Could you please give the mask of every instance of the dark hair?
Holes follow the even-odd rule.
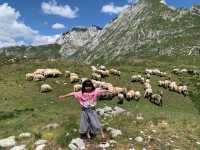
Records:
[[[86,92],[86,88],[84,87],[92,87],[91,91],[94,91],[95,89],[95,88],[91,80],[88,79],[86,80],[82,83],[82,93]]]

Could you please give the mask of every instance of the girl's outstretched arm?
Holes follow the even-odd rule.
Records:
[[[63,95],[62,95],[57,98],[61,99],[64,99],[66,97],[73,96],[74,95],[72,91],[71,93],[70,93]]]

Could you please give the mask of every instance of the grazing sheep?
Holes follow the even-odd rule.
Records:
[[[172,70],[172,73],[177,74],[181,73],[180,72],[180,69],[176,68]]]
[[[40,74],[46,77],[55,77],[60,76],[63,74],[57,69],[38,69],[33,73],[36,74]]]
[[[101,75],[96,73],[92,73],[91,78],[98,81],[101,80]]]
[[[163,95],[162,91],[161,94],[155,94],[151,95],[150,99],[150,103],[151,102],[159,106],[162,106],[163,104],[163,100],[162,99]]]
[[[110,70],[110,74],[118,76],[122,75],[121,74],[121,72],[115,69],[110,69],[109,72]]]
[[[37,70],[33,73],[35,74],[39,74],[43,75],[45,71],[45,69],[35,69]]]
[[[26,80],[31,81],[33,80],[35,74],[31,73],[28,73],[24,76],[26,76]]]
[[[77,92],[81,90],[82,88],[81,84],[75,84],[74,87],[74,92]]]
[[[178,86],[178,92],[179,94],[183,94],[185,97],[188,93],[188,89],[187,86]]]
[[[164,81],[159,80],[158,83],[160,87],[164,87],[165,83]]]
[[[126,94],[127,93],[127,89],[125,88],[118,87],[114,87],[113,89],[113,93],[114,95],[118,95],[119,93]]]
[[[62,73],[57,69],[45,69],[43,75],[46,77],[57,77],[62,75]]]
[[[46,84],[42,84],[44,85],[41,85],[40,91],[41,93],[46,92],[52,91],[53,89],[50,85]]]
[[[102,65],[98,68],[100,68],[100,70],[104,70],[105,72],[106,68],[106,67]]]
[[[151,85],[148,83],[144,83],[144,89],[146,90],[147,89],[151,89]]]
[[[75,73],[70,73],[70,81],[71,83],[78,82],[79,82],[79,76]]]
[[[147,80],[148,78],[149,80],[151,76],[148,72],[146,75]]]
[[[145,69],[145,74],[156,75],[162,77],[167,75],[167,73],[166,72],[162,72],[158,69]]]
[[[173,91],[177,91],[178,87],[176,83],[177,82],[171,82],[169,85],[169,90]]]
[[[91,66],[92,72],[95,72],[97,69],[95,66]]]
[[[70,77],[70,74],[71,72],[67,70],[66,72],[65,70],[65,76],[66,78]]]
[[[126,95],[126,99],[129,101],[134,99],[135,91],[133,90],[131,90],[127,92]]]
[[[45,77],[43,75],[39,74],[34,74],[33,80],[36,81],[41,81],[45,79]]]
[[[141,93],[138,91],[136,91],[134,95],[134,99],[138,101],[141,97]]]
[[[182,69],[181,68],[180,73],[187,73],[189,71],[186,69]]]
[[[109,70],[97,70],[94,72],[100,75],[101,75],[102,79],[104,77],[108,77],[109,75]]]
[[[150,87],[149,89],[146,89],[144,93],[144,98],[150,98],[153,93],[153,91]]]
[[[123,104],[124,100],[125,99],[124,94],[120,93],[119,92],[117,96],[118,98],[118,102],[116,103],[120,104]]]
[[[99,97],[99,100],[112,100],[114,96],[112,93],[105,91],[104,93],[103,91]]]
[[[131,82],[139,82],[144,83],[145,79],[140,75],[134,75],[132,76],[131,77]]]

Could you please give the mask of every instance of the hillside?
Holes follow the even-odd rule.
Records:
[[[34,149],[34,142],[39,139],[44,139],[48,141],[47,148],[51,150],[61,148],[66,149],[71,139],[79,137],[78,131],[79,127],[80,107],[78,103],[72,98],[65,99],[65,101],[58,101],[57,97],[73,90],[73,84],[70,83],[69,79],[63,76],[56,78],[48,78],[44,81],[25,81],[25,74],[39,68],[56,68],[62,71],[69,70],[77,73],[82,77],[90,77],[91,73],[90,66],[79,64],[75,62],[63,59],[56,59],[53,61],[45,59],[18,59],[14,62],[9,62],[5,58],[0,60],[0,91],[1,95],[0,102],[0,139],[10,136],[16,136],[18,144],[25,144],[29,150]],[[199,116],[200,106],[198,94],[198,89],[193,102],[189,96],[185,97],[182,95],[164,89],[164,98],[163,107],[159,107],[142,98],[138,101],[125,101],[123,105],[117,105],[117,98],[110,100],[98,101],[98,108],[104,107],[105,105],[113,107],[118,106],[129,112],[115,117],[100,117],[106,134],[109,139],[112,138],[106,130],[108,126],[122,130],[122,135],[113,139],[118,142],[113,148],[122,150],[126,150],[132,143],[137,150],[139,150],[143,147],[155,149],[190,149],[197,150],[200,142],[199,135],[200,131],[199,126],[200,120]],[[173,57],[154,58],[148,60],[142,59],[128,60],[107,66],[109,68],[115,68],[123,72],[120,78],[113,76],[108,77],[102,80],[108,82],[116,86],[126,87],[129,89],[140,90],[143,95],[144,90],[141,83],[130,83],[130,76],[134,74],[143,74],[145,68],[158,68],[170,74],[174,66],[182,68],[195,69],[199,69],[199,58],[189,57],[186,62],[184,57],[173,58]],[[172,75],[172,79],[180,83],[188,85],[190,92],[197,88],[195,86],[199,81],[199,76],[183,75]],[[48,83],[53,87],[53,91],[48,93],[39,93],[40,85],[44,83]],[[163,78],[152,76],[151,81],[154,91],[160,90],[156,82]],[[30,132],[33,136],[29,139],[19,138],[19,133]],[[56,123],[60,126],[56,128],[44,129],[44,127],[51,123]],[[140,136],[146,140],[140,144],[131,139]],[[99,136],[92,141],[95,145],[99,145]],[[138,114],[142,114],[144,120],[137,120],[136,117]],[[160,122],[166,122],[163,127]],[[149,143],[145,143],[151,136]]]
[[[179,55],[199,55],[200,45],[199,41],[200,35],[200,22],[199,7],[195,6],[191,9],[180,9],[174,10],[160,2],[160,0],[140,0],[137,4],[131,6],[120,14],[117,19],[110,23],[106,25],[98,36],[97,36],[83,48],[78,51],[74,56],[88,63],[95,61],[99,61],[108,62],[112,60],[121,60],[128,57],[138,57],[160,55],[166,55],[170,56]]]

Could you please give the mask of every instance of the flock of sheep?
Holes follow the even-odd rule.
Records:
[[[140,91],[134,91],[133,89],[129,89],[129,90],[125,87],[114,86],[113,84],[106,82],[102,81],[102,79],[110,76],[111,75],[120,77],[122,73],[118,70],[111,68],[113,69],[107,69],[107,67],[102,65],[98,65],[96,66],[91,66],[92,73],[90,77],[95,87],[108,90],[113,92],[105,92],[100,95],[99,99],[102,100],[112,100],[116,96],[118,100],[118,104],[122,104],[126,99],[128,101],[135,100],[137,101],[141,99],[142,95]],[[162,106],[163,104],[163,92],[161,89],[160,93],[154,93],[152,87],[150,79],[152,75],[154,75],[160,77],[167,77],[167,73],[166,72],[162,72],[158,69],[146,69],[143,76],[139,74],[131,76],[130,81],[133,82],[137,82],[141,83],[144,87],[144,98],[157,105]],[[57,69],[37,69],[35,72],[26,74],[26,80],[31,81],[31,80],[38,81],[46,79],[44,78],[54,77],[58,77],[63,75],[63,73]],[[180,85],[178,86],[176,82],[168,80],[160,81],[162,80],[158,81],[158,86],[162,87],[171,91],[173,91],[182,94],[186,96],[188,92],[188,87],[185,85]],[[71,83],[76,83],[73,85],[74,91],[80,91],[81,89],[82,82],[89,78],[80,78],[78,74],[69,71],[65,71],[64,76],[69,79]],[[40,91],[43,92],[47,92],[52,90],[53,89],[50,85],[46,84],[42,84],[41,87]],[[175,73],[175,70],[171,71]]]

